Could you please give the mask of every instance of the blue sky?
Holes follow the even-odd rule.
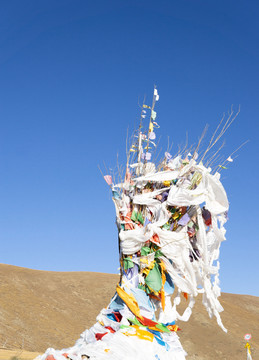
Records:
[[[116,167],[117,152],[122,163],[125,158],[125,141],[127,129],[133,130],[139,119],[138,103],[146,94],[147,102],[151,102],[153,86],[157,85],[160,96],[156,109],[161,127],[157,133],[163,143],[167,144],[167,135],[174,143],[172,152],[177,151],[177,144],[184,143],[186,130],[191,144],[195,142],[208,122],[210,135],[223,114],[233,105],[236,111],[240,105],[242,111],[226,136],[224,152],[226,156],[247,140],[251,140],[238,154],[238,158],[222,174],[222,181],[227,191],[230,203],[229,221],[227,225],[227,241],[221,245],[221,285],[224,292],[259,295],[258,267],[258,175],[259,61],[259,6],[257,1],[202,1],[198,0],[136,1],[82,1],[76,0],[24,1],[11,0],[0,3],[0,195],[0,222],[1,262],[36,269],[60,271],[80,271],[117,272],[118,263],[115,215],[109,190],[98,169],[98,163],[105,170],[103,163],[108,167]]]

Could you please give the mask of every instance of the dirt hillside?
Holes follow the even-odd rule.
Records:
[[[36,352],[43,352],[46,348],[51,347],[59,349],[72,346],[79,337],[81,332],[95,323],[95,319],[100,310],[107,305],[115,290],[115,286],[118,280],[118,275],[84,272],[53,272],[41,271],[0,264],[0,348],[19,349]],[[210,360],[214,359],[227,360],[237,360],[246,359],[245,354],[243,336],[246,332],[252,333],[253,337],[251,343],[253,354],[253,359],[259,358],[259,297],[229,294],[224,293],[221,297],[221,302],[225,310],[222,314],[223,323],[228,329],[227,335],[218,327],[215,318],[210,320],[199,298],[195,305],[193,314],[189,323],[179,323],[181,330],[179,334],[183,347],[189,354],[188,359]]]

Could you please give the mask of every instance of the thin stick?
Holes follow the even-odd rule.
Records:
[[[223,115],[223,116],[213,135],[207,148],[202,157],[201,161],[203,161],[204,157],[219,140],[225,133],[230,126],[234,121],[240,112],[240,105],[239,108],[236,114],[232,117],[233,113],[233,109],[231,106],[231,111],[225,123],[220,131],[218,135],[217,134],[218,130],[219,130],[222,123],[224,119],[225,115]],[[215,141],[214,139],[215,137]]]
[[[156,97],[154,93],[153,96],[153,98],[151,111],[149,124],[148,131],[148,136],[147,140],[146,153],[147,154],[149,147],[149,139],[150,127],[152,120],[152,114],[154,110],[156,101],[155,100]],[[155,93],[156,86],[155,84],[154,87],[154,91]],[[144,161],[146,164],[147,159],[146,161],[146,157]]]
[[[225,145],[225,141],[223,141],[223,142],[216,152],[211,157],[207,162],[205,166],[208,167],[211,162],[220,151]],[[205,158],[204,159],[205,161]]]
[[[192,159],[194,158],[195,154],[199,153],[198,152],[198,150],[202,141],[205,136],[206,133],[208,129],[208,124],[206,124],[200,138],[199,137],[198,145],[197,145],[193,154]],[[202,159],[201,160],[202,162]]]
[[[224,166],[228,160],[226,160],[230,157],[231,157],[239,150],[251,140],[247,140],[239,146],[236,150],[231,153],[228,157],[221,165],[222,166]]]

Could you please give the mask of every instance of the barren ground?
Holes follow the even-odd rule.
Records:
[[[49,347],[60,349],[72,346],[84,330],[95,323],[95,319],[100,310],[107,305],[115,290],[115,286],[118,280],[118,275],[86,272],[53,272],[34,270],[8,265],[0,264],[0,360],[7,360],[15,356],[21,359],[31,359]],[[218,326],[215,318],[210,319],[201,303],[201,299],[197,299],[191,319],[188,323],[179,323],[181,330],[179,334],[182,345],[188,353],[187,360],[210,360],[214,359],[227,360],[239,360],[246,358],[243,337],[245,333],[253,333],[251,342],[253,359],[259,358],[259,298],[246,295],[239,295],[223,293],[220,300],[225,310],[222,314],[223,323],[228,330],[226,335]],[[183,297],[183,306],[185,301]]]

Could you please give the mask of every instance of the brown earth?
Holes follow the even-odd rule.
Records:
[[[0,264],[0,349],[11,349],[19,352],[19,358],[26,359],[26,352],[21,353],[18,349],[34,352],[43,352],[49,347],[60,349],[72,346],[84,330],[95,323],[95,319],[100,310],[107,305],[115,290],[115,286],[118,280],[118,275],[84,272],[53,272],[34,270],[8,265]],[[239,360],[246,358],[243,337],[245,333],[252,333],[253,338],[251,342],[253,359],[259,358],[259,298],[246,295],[239,295],[223,293],[220,299],[225,310],[222,314],[223,323],[228,329],[228,334],[224,333],[218,326],[215,318],[210,319],[201,303],[201,299],[197,299],[190,322],[184,323],[178,322],[182,330],[178,333],[182,344],[189,355],[187,359],[192,360],[196,359],[203,360],[219,359],[224,360]],[[7,353],[0,350],[0,359],[9,359],[13,357]],[[33,356],[27,353],[27,360]]]
[[[0,347],[0,360],[17,360],[15,359],[24,360],[32,360],[40,354],[36,352],[31,352],[23,350],[17,349],[18,350],[13,350],[1,349]]]

